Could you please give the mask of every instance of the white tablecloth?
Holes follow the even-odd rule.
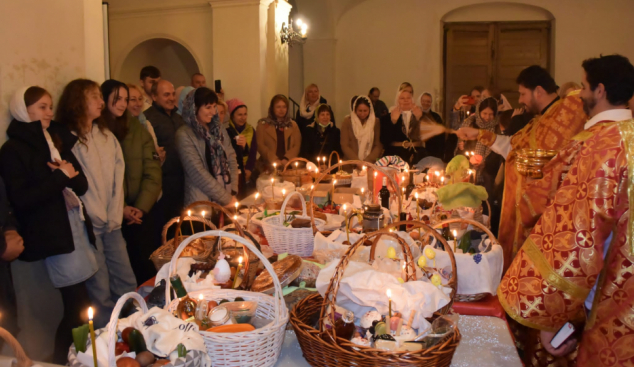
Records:
[[[454,355],[451,366],[462,367],[480,366],[495,367],[509,367],[522,366],[506,322],[500,318],[477,316],[460,316],[459,327],[462,337],[461,341]],[[275,367],[305,367],[310,366],[304,358],[294,331],[287,331],[280,357]]]

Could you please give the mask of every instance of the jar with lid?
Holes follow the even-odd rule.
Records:
[[[373,232],[378,230],[382,227],[383,213],[380,204],[364,204],[363,221],[363,229],[364,233],[368,233]]]
[[[209,319],[212,326],[219,326],[224,325],[237,324],[231,313],[226,307],[222,306],[217,306],[209,312]]]
[[[354,323],[354,313],[351,311],[346,311],[340,319],[336,320],[335,325],[335,330],[336,336],[342,338],[350,341],[356,330]]]

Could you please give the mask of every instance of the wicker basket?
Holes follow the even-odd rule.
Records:
[[[416,352],[393,352],[360,346],[341,338],[336,337],[334,328],[327,329],[324,322],[328,319],[334,326],[334,312],[339,284],[349,260],[356,250],[362,246],[365,240],[373,238],[373,242],[370,257],[373,258],[376,244],[381,236],[393,236],[401,246],[406,258],[406,280],[415,279],[415,267],[408,245],[395,234],[389,233],[387,228],[362,238],[349,248],[345,256],[339,262],[324,298],[318,294],[310,296],[302,300],[293,307],[290,321],[295,331],[303,353],[308,363],[314,366],[426,366],[449,366],[454,353],[462,337],[458,329],[449,337],[440,343],[430,348]],[[388,228],[403,225],[411,225],[415,228],[421,228],[435,237],[444,245],[447,252],[451,254],[451,250],[444,239],[436,231],[420,222],[408,221],[392,223]],[[455,258],[450,255],[453,270],[452,276],[447,285],[451,287],[454,296],[457,286],[457,276]],[[452,301],[438,311],[434,317],[448,312],[451,307]],[[310,326],[319,312],[319,330]],[[330,313],[326,312],[330,305]]]
[[[258,307],[255,315],[273,321],[263,327],[250,332],[228,333],[217,333],[200,331],[207,347],[207,351],[214,367],[223,366],[273,366],[279,357],[289,316],[287,308],[283,298],[282,288],[273,268],[263,255],[248,241],[237,235],[222,231],[215,230],[196,234],[179,245],[170,264],[170,275],[175,274],[176,262],[179,254],[190,241],[205,236],[213,236],[230,238],[246,247],[258,257],[273,279],[276,294],[272,296],[261,293],[224,289],[215,289],[198,292],[194,295],[197,300],[200,294],[208,301],[213,300],[230,299],[241,297],[247,301],[258,301]],[[168,311],[174,311],[178,304],[178,300],[171,301],[171,294],[170,287],[166,287],[166,302]]]
[[[309,163],[308,159],[300,158],[295,158],[288,161],[280,175],[285,181],[289,181],[293,183],[296,187],[301,187],[304,183],[313,183],[313,178],[311,172],[304,168],[293,168],[293,162],[302,162]]]
[[[176,248],[177,243],[174,242],[176,237],[169,240],[167,240],[167,232],[171,226],[181,221],[180,217],[174,217],[163,226],[161,246],[152,253],[150,257],[157,271],[161,269],[161,267],[170,261]],[[196,260],[203,262],[208,260],[212,252],[214,243],[207,243],[210,241],[216,241],[213,239],[202,239],[205,243],[205,251],[201,254],[192,257]],[[216,229],[216,226],[208,220],[199,216],[183,216],[182,221],[188,221],[201,222],[208,226],[212,229]]]
[[[133,299],[137,301],[143,314],[148,312],[147,304],[141,295],[135,292],[130,292],[123,295],[117,302],[112,312],[110,321],[106,328],[95,331],[97,337],[103,332],[108,333],[108,367],[117,367],[116,363],[115,348],[117,340],[117,325],[121,310],[129,299]],[[204,352],[200,351],[189,351],[186,357],[178,358],[175,362],[166,364],[165,367],[172,367],[176,366],[183,367],[200,367],[204,365],[203,360],[204,356]],[[77,352],[73,343],[69,350],[68,358],[70,367],[94,367],[84,365],[79,362],[77,358]],[[92,342],[89,337],[88,346]]]
[[[488,227],[477,221],[469,219],[459,218],[453,219],[448,219],[444,221],[436,223],[433,226],[434,229],[442,228],[442,226],[446,224],[448,225],[454,223],[465,223],[477,227],[482,231],[490,238],[491,242],[491,246],[498,245],[500,244]],[[453,300],[457,302],[476,302],[484,298],[489,293],[467,294],[459,294],[455,293]]]
[[[301,199],[302,207],[302,215],[295,218],[308,219],[312,218],[307,215],[306,206],[303,195],[298,192],[294,192],[286,196],[279,215],[261,219],[263,230],[270,247],[278,254],[287,253],[305,257],[312,255],[314,246],[314,233],[312,228],[293,228],[284,226],[285,214],[286,206],[292,196],[299,195]],[[321,228],[325,225],[325,221],[318,219],[315,225]]]
[[[379,167],[374,164],[363,161],[357,160],[350,160],[341,162],[330,167],[320,174],[317,178],[315,182],[315,188],[325,178],[331,176],[330,173],[331,171],[343,166],[348,165],[364,165],[368,167],[368,178],[369,176],[369,169],[373,168],[382,173],[386,174],[385,167]],[[314,200],[314,189],[310,191],[310,200],[309,207],[311,208],[310,212],[312,223],[313,230],[316,235],[319,230],[315,224],[315,220],[312,209],[315,205]],[[397,181],[390,175],[386,175],[390,181],[395,189],[395,192],[399,192],[401,191]],[[401,195],[397,195],[398,203],[398,207],[400,211],[402,208],[402,199]],[[372,201],[376,200],[377,195],[373,195]]]
[[[0,326],[0,340],[2,340],[9,345],[16,359],[13,364],[14,367],[29,367],[34,366],[34,362],[27,356],[24,350],[20,344],[10,332]]]

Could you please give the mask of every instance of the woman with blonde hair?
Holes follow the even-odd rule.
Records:
[[[315,112],[318,107],[323,104],[328,104],[326,99],[321,96],[318,86],[314,83],[307,86],[302,97],[299,108],[296,114],[295,119],[296,122],[300,131],[303,132],[305,127],[312,123],[315,119]],[[334,127],[335,123],[334,116],[331,109],[332,121]]]

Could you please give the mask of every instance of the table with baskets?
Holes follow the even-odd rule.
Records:
[[[315,235],[325,235],[323,220],[315,219],[312,190],[307,198],[294,191],[286,195],[280,214],[252,221],[248,226],[231,211],[212,203],[202,202],[194,203],[184,210],[180,218],[170,221],[167,226],[177,226],[175,239],[163,238],[164,243],[151,258],[157,267],[165,267],[170,275],[176,274],[179,259],[184,250],[195,243],[205,248],[202,252],[192,256],[195,260],[204,261],[221,251],[221,239],[228,239],[241,249],[244,260],[244,277],[237,289],[202,289],[188,292],[192,300],[201,297],[207,301],[241,298],[247,301],[258,301],[256,315],[271,322],[252,331],[231,333],[197,332],[202,336],[212,366],[438,366],[521,366],[506,319],[498,313],[470,312],[469,304],[477,305],[482,298],[490,304],[492,297],[485,294],[467,295],[458,294],[459,271],[455,257],[468,254],[454,254],[449,243],[436,229],[445,225],[459,223],[477,228],[489,238],[492,247],[498,244],[486,225],[469,219],[454,218],[429,225],[417,220],[394,221],[382,229],[361,236],[351,243],[343,256],[335,260],[336,268],[325,294],[313,293],[295,303],[292,308],[287,307],[284,297],[286,289],[276,274],[269,257],[262,254],[271,250],[277,254],[288,253],[306,258],[312,255]],[[390,351],[356,345],[334,334],[335,312],[340,283],[356,252],[370,249],[369,262],[374,261],[377,244],[381,238],[389,238],[399,245],[404,262],[403,282],[416,281],[416,260],[405,240],[393,231],[407,227],[407,232],[421,231],[431,238],[446,258],[450,270],[442,285],[449,290],[448,303],[437,310],[428,320],[432,321],[454,312],[452,307],[459,308],[461,315],[454,315],[458,325],[447,337],[430,347],[415,351]],[[398,179],[380,167],[361,161],[346,161],[322,170],[315,183],[340,167],[363,164],[386,175],[390,181],[393,191],[400,192]],[[297,218],[310,220],[310,227],[292,228],[284,225],[286,207],[292,199],[298,197],[301,205]],[[271,276],[274,285],[269,294],[249,291],[259,269],[265,269]],[[199,215],[185,215],[190,209],[207,208],[207,213],[219,212],[223,218],[218,225]],[[204,230],[185,237],[179,228],[189,221],[203,222]],[[165,289],[165,310],[174,312],[178,304],[168,285]],[[252,196],[241,202],[249,208],[257,207],[259,203]],[[306,170],[295,169],[297,183],[305,182]],[[140,305],[143,313],[148,311],[144,300],[137,295],[131,295]],[[115,325],[123,299],[118,303],[112,318],[111,327]],[[110,356],[110,367],[115,366],[114,355]],[[117,339],[111,328],[109,334],[112,340]],[[400,194],[397,201],[400,209],[402,205]]]

